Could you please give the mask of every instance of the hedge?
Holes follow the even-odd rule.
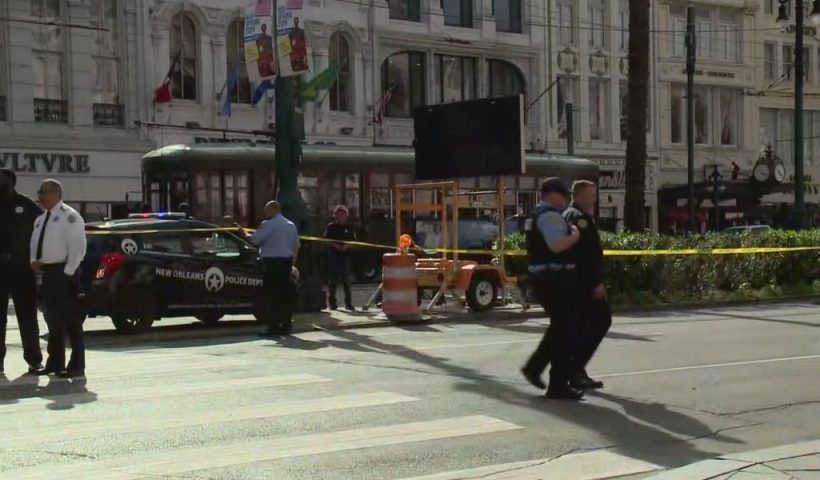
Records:
[[[721,255],[683,255],[605,256],[605,277],[611,302],[630,305],[703,303],[794,295],[820,294],[820,250],[795,252]],[[820,247],[820,229],[802,231],[774,230],[766,234],[731,235],[716,233],[675,237],[648,233],[602,233],[602,243],[607,250],[703,249],[751,247]],[[505,257],[508,274],[519,275],[526,272],[526,256]],[[517,232],[507,237],[507,249],[525,249],[524,236]]]

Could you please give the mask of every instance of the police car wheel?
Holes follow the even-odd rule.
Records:
[[[203,323],[207,326],[213,326],[217,325],[219,321],[223,318],[224,314],[220,312],[214,312],[210,313],[206,313],[195,316],[195,318]]]
[[[466,294],[467,303],[472,311],[481,312],[491,310],[493,307],[497,298],[498,290],[495,278],[491,274],[474,274],[472,278]]]

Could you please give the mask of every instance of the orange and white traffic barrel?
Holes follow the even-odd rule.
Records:
[[[417,320],[422,319],[418,303],[418,284],[416,272],[416,255],[402,253],[384,254],[383,259],[383,288],[382,309],[389,320]]]

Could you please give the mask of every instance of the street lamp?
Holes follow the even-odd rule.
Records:
[[[795,0],[795,58],[794,67],[795,71],[794,120],[795,129],[794,136],[794,171],[795,183],[794,214],[798,229],[807,226],[807,219],[805,202],[804,167],[804,136],[803,113],[804,70],[805,66],[803,62],[803,37],[806,32],[804,25],[804,0]],[[789,0],[779,0],[778,16],[776,20],[779,26],[788,31],[790,30],[789,15],[786,6]],[[816,24],[820,23],[820,0],[813,0],[810,18]]]

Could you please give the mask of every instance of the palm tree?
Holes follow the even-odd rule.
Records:
[[[649,66],[649,34],[650,0],[629,0],[629,42],[628,65],[629,76],[628,81],[628,114],[626,164],[625,170],[626,182],[624,222],[626,230],[635,231],[643,231],[645,227],[644,214],[647,147],[646,143],[647,133]]]

